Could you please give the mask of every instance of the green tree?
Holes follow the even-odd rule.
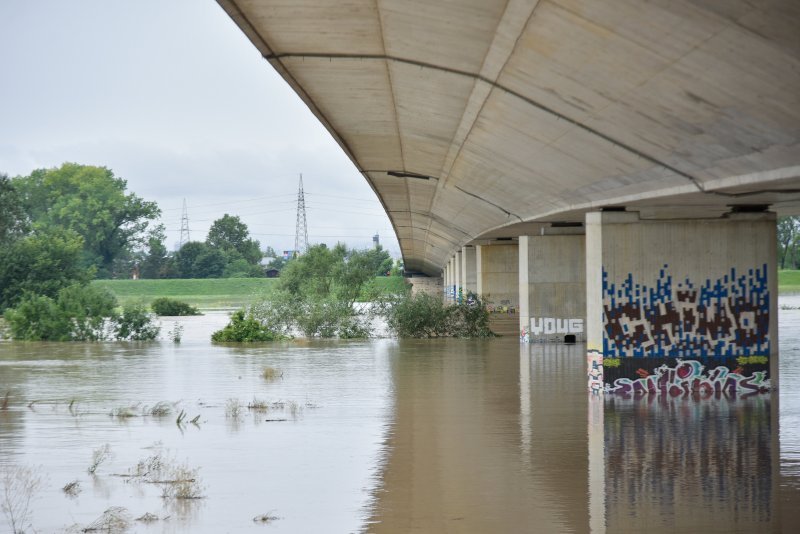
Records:
[[[20,237],[27,229],[26,219],[22,204],[22,200],[11,180],[4,174],[0,174],[0,247]]]
[[[175,255],[175,263],[180,278],[218,278],[223,276],[224,271],[230,260],[224,251],[214,248],[203,242],[187,242]]]
[[[252,264],[243,258],[238,257],[228,263],[225,267],[223,274],[224,278],[238,278],[263,277],[265,273],[264,268],[259,264]]]
[[[126,191],[127,181],[114,176],[113,172],[107,168],[66,163],[59,168],[34,170],[29,176],[16,178],[12,181],[22,197],[25,210],[32,221],[39,226],[68,228],[83,237],[86,264],[96,266],[101,277],[111,276],[113,261],[125,251],[129,251],[144,243],[149,222],[161,213],[155,202],[147,202],[136,195]]]
[[[225,269],[230,260],[224,251],[208,247],[197,256],[194,265],[194,278],[219,278],[223,277]]]
[[[800,239],[800,217],[794,216],[778,217],[777,228],[778,250],[780,261],[780,269],[786,268],[786,260],[788,259],[792,268],[797,268],[796,259],[797,261],[797,250]]]
[[[390,272],[393,265],[393,261],[388,251],[384,250],[379,244],[376,248],[367,250],[361,251],[373,272],[373,276],[387,276]]]
[[[223,251],[233,259],[238,255],[252,264],[258,264],[262,257],[259,242],[250,238],[247,225],[242,222],[239,217],[225,214],[222,218],[215,220],[209,230],[206,242],[209,246]]]
[[[165,243],[166,238],[163,224],[158,226],[151,230],[148,237],[146,251],[141,260],[140,267],[140,275],[142,278],[153,279],[163,278],[167,277],[168,253]]]
[[[307,252],[290,262],[282,272],[279,287],[292,295],[307,297],[325,298],[332,294],[334,281],[337,274],[336,269],[337,265],[343,262],[347,252],[346,246],[338,244],[333,249],[329,249],[325,244],[310,246]]]
[[[175,265],[177,269],[178,277],[183,278],[197,278],[196,274],[195,263],[197,259],[208,247],[204,242],[190,241],[182,246],[176,253],[174,257]]]
[[[0,310],[16,305],[26,292],[55,298],[60,289],[76,283],[86,283],[94,276],[94,267],[84,267],[81,261],[83,246],[83,239],[73,231],[54,228],[44,229],[39,228],[31,234],[0,248]]]

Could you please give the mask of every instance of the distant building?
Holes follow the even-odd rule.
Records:
[[[379,238],[379,234],[376,232],[372,239],[373,241],[373,246],[376,250],[380,245]]]
[[[280,272],[278,269],[270,268],[272,269],[267,269],[265,272],[266,277],[269,278],[277,278],[280,276]]]

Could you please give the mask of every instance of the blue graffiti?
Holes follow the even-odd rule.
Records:
[[[767,264],[760,268],[749,269],[746,274],[737,274],[735,268],[718,280],[706,280],[699,286],[688,279],[675,283],[665,264],[653,286],[636,283],[631,273],[619,284],[610,282],[608,272],[603,269],[604,356],[610,357],[732,357],[770,354],[769,322],[770,318],[770,296],[768,287]]]

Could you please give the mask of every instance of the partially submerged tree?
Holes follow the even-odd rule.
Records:
[[[415,294],[407,292],[389,299],[384,304],[384,313],[389,328],[397,337],[408,338],[460,337],[466,338],[495,336],[489,327],[489,313],[485,302],[471,292],[463,302],[447,305],[440,296],[422,292]]]
[[[240,325],[252,319],[279,338],[293,332],[299,332],[308,337],[364,338],[370,335],[370,312],[355,305],[358,300],[370,300],[375,294],[370,282],[374,279],[376,271],[375,256],[368,251],[351,250],[341,243],[330,249],[324,244],[310,247],[307,252],[290,261],[283,271],[277,288],[262,300],[248,309],[246,315],[237,318]]]
[[[121,313],[117,312],[117,300],[108,290],[88,285],[73,285],[60,290],[55,298],[31,293],[26,293],[16,307],[7,309],[4,314],[13,339],[33,341],[99,341],[112,339],[134,341],[155,339],[159,332],[159,328],[151,314],[142,306],[126,306]]]

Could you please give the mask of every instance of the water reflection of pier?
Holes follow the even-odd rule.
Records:
[[[588,398],[579,386],[585,378],[581,345],[523,345],[497,340],[485,343],[444,341],[433,350],[422,351],[413,343],[399,343],[393,365],[395,408],[380,491],[376,495],[369,531],[478,532],[790,532],[796,523],[797,484],[782,474],[776,401],[769,395],[740,399],[659,398],[655,396],[637,400]]]

